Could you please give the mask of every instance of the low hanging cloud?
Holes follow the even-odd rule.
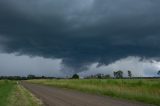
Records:
[[[142,61],[140,57],[130,57],[132,56],[122,59],[116,61],[108,65],[102,65],[101,67],[97,67],[98,63],[95,63],[90,66],[88,70],[89,71],[80,72],[79,75],[83,76],[87,76],[94,75],[99,73],[108,75],[113,76],[113,72],[115,71],[122,70],[124,74],[124,77],[128,77],[128,71],[129,69],[132,73],[132,76],[135,77],[150,77],[157,76],[158,69],[159,71],[160,69],[160,62],[158,62],[153,60],[143,59]]]
[[[129,56],[137,56],[142,58],[153,58],[159,61],[160,53],[160,29],[160,7],[159,5],[160,1],[158,0],[151,1],[151,0],[106,0],[61,0],[0,0],[0,46],[1,50],[5,53],[17,53],[20,55],[38,56],[46,58],[57,59],[62,59],[62,65],[68,67],[68,70],[72,70],[78,72],[85,70],[94,63],[98,63],[98,65],[110,64],[120,59],[125,58]]]

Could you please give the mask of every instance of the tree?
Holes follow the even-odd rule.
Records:
[[[78,74],[74,74],[72,77],[72,79],[79,79],[79,75]]]
[[[102,79],[102,74],[99,73],[95,75],[96,78],[101,79]]]
[[[120,70],[116,72],[114,72],[114,77],[117,78],[123,78],[123,72]]]
[[[29,79],[33,79],[37,77],[34,75],[28,75],[27,78]]]
[[[132,76],[132,74],[130,70],[128,70],[128,77],[131,78]]]
[[[116,77],[116,72],[115,71],[113,72],[115,79]]]
[[[104,75],[103,78],[106,79],[110,78],[110,75],[108,74],[106,75]]]
[[[160,69],[157,73],[160,77]]]
[[[118,72],[117,70],[118,77],[116,78],[123,78],[123,73],[120,69]]]

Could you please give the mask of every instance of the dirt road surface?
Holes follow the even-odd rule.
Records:
[[[45,106],[152,106],[150,105],[146,105],[141,103],[128,101],[126,100],[115,99],[108,97],[99,96],[90,94],[87,94],[75,91],[69,90],[58,88],[51,87],[42,85],[32,84],[26,82],[22,82],[22,85],[30,91],[36,96],[40,99],[41,99]]]

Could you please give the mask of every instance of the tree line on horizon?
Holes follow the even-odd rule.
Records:
[[[110,78],[114,78],[119,79],[124,78],[123,75],[123,71],[119,70],[118,71],[114,71],[113,73],[113,77],[112,77],[108,74],[103,74],[99,73],[94,75],[91,75],[86,77],[87,79],[92,78],[105,79]],[[129,69],[128,72],[128,78],[132,78],[132,73]]]
[[[4,79],[13,80],[23,80],[36,79],[56,79],[56,77],[52,77],[42,76],[28,75],[29,76],[0,76],[0,80]]]
[[[141,79],[139,78],[160,78],[160,69],[157,73],[158,77],[134,77],[133,78],[132,73],[129,69],[127,72],[128,72],[128,76],[126,77],[125,78],[123,74],[124,74],[122,70],[117,70],[119,71],[114,71],[113,73],[113,77],[112,77],[108,74],[103,74],[99,73],[94,75],[89,75],[91,76],[84,77],[84,79],[110,79],[108,78],[120,79],[127,78],[131,79],[137,78]],[[66,78],[50,77],[46,76],[39,76],[31,75],[31,74],[25,77],[26,76],[0,76],[0,80],[4,79],[13,80],[21,80],[36,79],[66,79]],[[81,77],[77,74],[73,74],[70,78],[67,78],[68,79],[78,79]]]
[[[134,78],[132,79],[137,78],[137,79],[144,78],[160,78],[160,69],[157,73],[158,76],[156,77],[133,77],[132,75],[132,71],[128,70],[127,72],[128,76],[126,77],[124,77],[123,73],[124,74],[122,70],[117,70],[119,71],[114,71],[113,73],[113,77],[112,77],[108,74],[104,75],[106,74],[97,73],[99,74],[91,75],[84,78],[90,79],[94,78],[92,79],[96,78],[94,79],[103,79],[112,78],[116,79],[129,78],[129,79]]]

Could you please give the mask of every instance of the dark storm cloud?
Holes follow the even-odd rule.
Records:
[[[0,44],[3,50],[8,53],[17,52],[20,54],[24,54],[32,56],[42,56],[48,58],[59,58],[63,59],[63,64],[74,69],[76,68],[77,71],[85,70],[87,66],[94,62],[99,62],[99,64],[107,64],[119,59],[129,56],[137,56],[149,58],[157,57],[158,59],[160,52],[160,11],[159,0],[115,0],[48,0],[0,0]]]

